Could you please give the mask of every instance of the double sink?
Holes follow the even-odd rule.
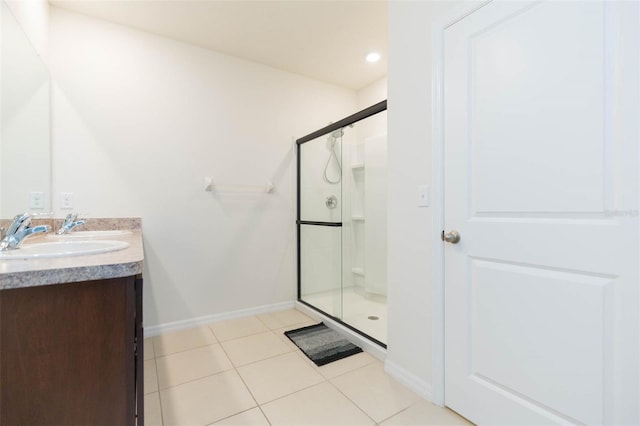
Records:
[[[68,234],[58,235],[49,234],[44,238],[48,242],[40,242],[28,243],[21,245],[19,249],[4,251],[0,251],[0,260],[19,260],[35,258],[49,258],[64,257],[105,253],[124,249],[130,246],[128,242],[116,240],[109,240],[109,238],[119,238],[133,233],[127,230],[106,230],[104,231],[75,231]]]

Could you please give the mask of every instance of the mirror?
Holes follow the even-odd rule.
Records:
[[[22,211],[43,212],[51,212],[51,194],[50,93],[48,69],[5,3],[0,0],[1,9],[0,60],[0,219],[9,219]]]

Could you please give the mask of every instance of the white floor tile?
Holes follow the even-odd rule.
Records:
[[[161,411],[160,401],[158,392],[145,395],[144,400],[144,426],[163,426]]]
[[[211,331],[208,327],[203,326],[157,336],[153,340],[154,344],[155,356],[157,357],[166,355],[217,343]]]
[[[239,367],[238,371],[251,392],[259,404],[265,403],[321,382],[324,381],[323,377],[315,371],[296,354],[291,352],[286,354],[267,359],[262,361]]]
[[[311,318],[301,312],[294,309],[275,312],[258,315],[258,318],[266,324],[266,326],[273,330],[285,327],[312,321]]]
[[[209,327],[219,341],[222,342],[260,333],[268,331],[268,329],[261,320],[256,317],[244,317],[216,323],[210,324]]]
[[[144,360],[144,368],[143,372],[144,376],[144,393],[147,394],[159,391],[158,390],[158,381],[156,371],[156,364],[154,359]]]
[[[234,367],[219,344],[215,344],[177,353],[170,355],[156,358],[159,388],[163,389],[183,383],[231,369]]]
[[[221,343],[228,356],[236,367],[265,359],[292,351],[292,349],[273,333],[269,330],[268,332],[241,338]]]
[[[368,353],[357,354],[321,367],[316,366],[282,333],[319,322],[295,310],[288,310],[213,324],[147,339],[145,355],[145,409],[146,423],[152,425],[262,425],[355,425],[371,425],[384,421],[384,426],[405,425],[464,425],[466,421],[452,412],[427,403],[386,374],[382,363]],[[372,310],[352,302],[351,315],[360,316]]]
[[[164,426],[206,425],[257,406],[255,401],[238,375],[234,370],[224,372],[160,391],[161,402]]]
[[[329,383],[325,382],[266,404],[262,408],[272,426],[285,426],[294,425],[298,426],[313,425],[319,426],[340,425],[348,426],[373,425],[374,421],[365,414],[355,405]]]
[[[144,354],[143,358],[146,360],[153,359],[155,356],[154,348],[153,343],[153,339],[151,338],[146,338],[148,339],[144,339],[144,344],[143,348]]]
[[[269,426],[269,423],[263,414],[260,408],[254,408],[249,410],[220,421],[215,423],[213,423],[217,426]]]
[[[447,408],[439,407],[427,401],[418,401],[407,409],[381,423],[381,426],[397,426],[414,425],[437,426],[463,426],[472,424],[462,417]]]
[[[380,363],[374,363],[334,378],[331,382],[366,413],[377,422],[381,422],[407,408],[420,399],[417,395],[397,382],[385,373]]]

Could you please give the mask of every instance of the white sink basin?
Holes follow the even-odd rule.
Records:
[[[117,237],[126,235],[130,235],[132,232],[128,230],[104,230],[100,231],[72,231],[71,233],[59,235],[55,234],[48,234],[46,238],[62,240],[73,239],[83,239],[104,238]]]
[[[0,260],[14,260],[36,258],[49,258],[75,256],[97,254],[120,250],[129,247],[129,243],[120,241],[96,240],[91,241],[65,241],[41,243],[24,244],[16,250],[0,251]]]

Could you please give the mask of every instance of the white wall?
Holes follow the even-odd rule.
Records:
[[[357,109],[361,110],[384,100],[387,99],[387,87],[388,81],[386,76],[357,91]],[[386,131],[386,120],[384,123],[384,131]]]
[[[49,51],[49,4],[47,0],[4,0],[7,5],[18,22],[25,32],[28,38],[45,63],[48,63]]]
[[[388,290],[388,363],[400,369],[414,380],[414,384],[428,394],[432,377],[431,366],[432,359],[431,330],[432,325],[431,272],[433,266],[431,260],[431,246],[433,238],[438,238],[438,230],[432,229],[433,202],[429,208],[417,208],[417,186],[425,184],[432,185],[431,111],[431,24],[435,17],[459,3],[451,1],[429,2],[389,2],[389,12],[388,129],[389,204],[388,217],[388,279],[390,284]]]
[[[292,140],[351,113],[357,104],[354,92],[189,45],[53,8],[51,12],[51,56],[53,83],[54,207],[60,216],[58,193],[64,191],[73,192],[76,210],[94,217],[142,216],[145,244],[145,322],[147,326],[291,300],[297,295],[294,271],[293,157]],[[273,194],[204,193],[202,177],[211,176],[220,183],[258,185],[272,180],[277,188]]]

